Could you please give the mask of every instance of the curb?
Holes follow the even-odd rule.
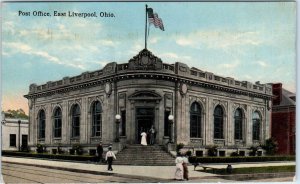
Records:
[[[280,172],[278,173],[262,173],[248,174],[244,174],[226,175],[218,175],[219,178],[230,180],[242,181],[249,180],[263,179],[270,178],[276,178],[289,177],[293,177],[297,174],[294,172]]]

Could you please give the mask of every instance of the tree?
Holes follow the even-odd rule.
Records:
[[[28,114],[27,116],[23,109],[19,108],[21,109],[14,110],[10,110],[10,109],[4,112],[6,118],[14,118],[25,119],[29,119]]]

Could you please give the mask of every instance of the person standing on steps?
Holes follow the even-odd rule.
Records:
[[[141,140],[141,144],[145,146],[147,146],[147,138],[146,140],[147,136],[147,135],[144,131],[143,129],[141,135],[142,136]]]
[[[156,131],[153,125],[152,124],[150,131],[149,129],[150,139],[150,145],[154,145],[155,143],[155,137]]]
[[[111,145],[110,147],[109,145],[108,152],[106,154],[106,160],[108,164],[108,169],[106,170],[110,171],[114,171],[113,170],[112,166],[113,160],[116,160],[116,158],[115,154],[111,151],[112,149]]]
[[[100,142],[97,147],[97,151],[98,161],[99,163],[103,162],[103,156],[102,158],[103,152],[103,147],[101,142]]]

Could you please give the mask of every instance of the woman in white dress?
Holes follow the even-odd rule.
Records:
[[[143,131],[141,134],[142,138],[141,139],[141,144],[146,146],[147,145],[147,141],[146,138],[147,134]]]
[[[177,180],[183,180],[183,158],[182,158],[180,153],[177,153],[177,156],[175,160],[176,165],[175,178]]]

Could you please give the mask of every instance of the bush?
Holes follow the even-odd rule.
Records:
[[[68,155],[64,155],[44,154],[39,154],[27,152],[23,152],[9,151],[2,151],[2,155],[5,156],[15,156],[28,157],[41,158],[56,159],[67,160],[84,161],[92,161],[96,160],[94,158],[96,157],[92,156],[84,156]]]
[[[182,149],[184,146],[184,144],[183,143],[180,143],[176,145],[176,152],[179,152],[181,148]]]
[[[83,153],[83,149],[81,145],[79,144],[74,144],[72,147],[72,148],[76,153],[78,155],[82,155]]]
[[[238,152],[232,152],[230,156],[236,157],[234,156],[239,156]]]
[[[208,156],[217,156],[217,146],[212,146],[208,148]]]
[[[21,145],[21,151],[24,152],[29,152],[29,150],[28,146],[24,145]]]
[[[276,140],[275,139],[271,137],[272,138],[267,139],[264,146],[263,144],[262,147],[265,151],[266,149],[266,154],[269,155],[273,155],[277,152],[278,148],[278,144]]]
[[[227,163],[246,162],[258,162],[275,161],[295,161],[295,156],[259,156],[261,157],[253,156],[248,156],[224,157],[199,157],[191,156],[193,157],[189,157],[189,162],[192,163]]]
[[[61,148],[61,144],[59,142],[57,149],[58,154],[63,154],[64,152]]]
[[[189,158],[192,154],[192,153],[190,150],[186,152],[186,154]]]
[[[39,153],[43,153],[44,151],[44,146],[40,144],[37,144],[36,147],[36,152]]]
[[[254,146],[252,146],[248,149],[252,151],[249,152],[249,156],[256,156],[257,150],[258,152],[258,147]]]

